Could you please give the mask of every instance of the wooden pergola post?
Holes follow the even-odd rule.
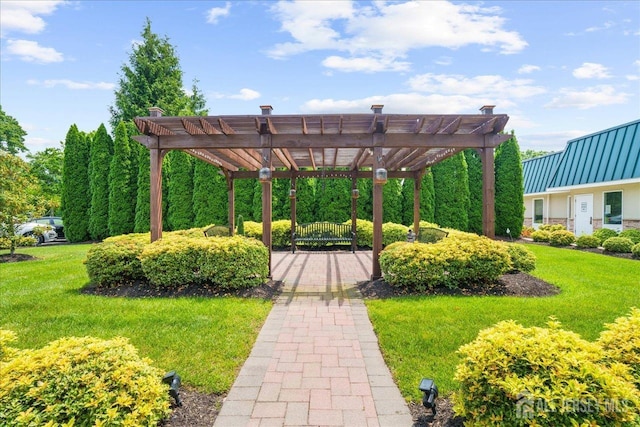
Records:
[[[295,173],[292,173],[291,178],[290,198],[291,218],[291,249],[293,253],[295,250],[295,244],[294,237],[296,226],[296,218],[297,214],[296,207],[297,196],[296,191],[296,177]]]
[[[382,158],[382,149],[381,144],[384,140],[384,134],[375,132],[373,136],[374,147],[373,152],[373,174],[372,178],[374,183],[373,186],[373,229],[372,280],[379,279],[382,275],[379,259],[380,252],[382,251],[382,246],[383,198],[383,183],[376,180],[376,171],[383,167]]]
[[[150,148],[150,220],[151,242],[153,242],[162,238],[162,163],[166,151],[156,148]]]
[[[261,174],[268,171],[268,177],[260,177],[262,192],[262,240],[269,252],[269,277],[271,277],[271,272],[272,258],[271,254],[272,250],[272,199],[271,156],[271,148],[262,148],[262,168],[260,172]],[[271,135],[267,134],[261,134],[260,137],[263,147],[270,145]]]
[[[482,183],[483,199],[483,234],[490,238],[495,238],[495,186],[494,163],[494,148],[485,147],[479,150],[482,164],[482,169],[483,179]]]
[[[351,183],[351,232],[356,236],[357,228],[357,200],[358,196],[357,183],[357,173],[352,173],[351,178],[352,182]],[[357,241],[353,240],[351,250],[354,252],[357,246]]]

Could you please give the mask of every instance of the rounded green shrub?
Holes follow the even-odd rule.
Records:
[[[586,248],[596,248],[600,246],[600,239],[592,235],[582,235],[576,239],[576,246],[581,249]]]
[[[454,394],[454,410],[458,415],[466,418],[465,426],[522,426],[529,425],[552,426],[591,425],[634,425],[639,422],[640,397],[625,366],[619,364],[609,365],[601,362],[605,353],[597,344],[588,342],[575,333],[561,329],[557,322],[550,321],[547,328],[535,327],[526,328],[513,321],[503,321],[490,328],[481,331],[473,342],[462,346],[458,352],[463,359],[456,369],[455,378],[460,384],[460,390]]]
[[[371,248],[373,245],[373,223],[370,221],[362,219],[356,219],[356,234],[357,246],[362,247],[367,247]],[[351,223],[350,220],[344,223]]]
[[[632,253],[634,257],[639,258],[640,258],[640,243],[636,244],[632,247]]]
[[[612,323],[605,325],[605,329],[600,335],[598,342],[605,351],[608,358],[615,362],[622,363],[629,366],[637,386],[640,391],[640,309],[636,308],[632,308],[628,316],[618,318]]]
[[[283,248],[291,246],[291,220],[278,220],[272,222],[272,246],[278,248]]]
[[[135,234],[123,235],[107,238],[101,243],[92,245],[87,252],[86,258],[84,262],[86,266],[88,275],[91,282],[103,286],[108,286],[129,281],[143,279],[144,275],[139,258],[145,245],[149,243],[149,233],[143,234]]]
[[[602,245],[605,250],[610,252],[625,253],[631,253],[634,245],[630,239],[623,237],[611,237],[604,241]]]
[[[575,242],[575,236],[572,232],[565,230],[557,230],[550,233],[549,240],[550,245],[555,246],[568,246]]]
[[[146,278],[155,286],[176,287],[188,284],[210,283],[224,290],[246,288],[262,284],[268,275],[268,264],[269,256],[267,248],[260,241],[242,236],[201,238],[187,238],[179,236],[175,236],[171,238],[164,238],[144,247],[140,257],[142,268]]]
[[[482,236],[469,233],[456,232],[434,244],[398,242],[391,244],[384,249],[380,256],[380,264],[385,280],[392,285],[419,292],[439,286],[444,286],[452,288],[464,287],[472,284],[485,283],[493,281],[510,269],[511,263],[510,258],[505,245]]]
[[[150,365],[150,361],[139,357],[135,348],[124,337],[105,340],[89,337],[78,338],[70,337],[54,341],[39,350],[19,350],[14,357],[0,365],[0,425],[7,426],[55,425],[100,426],[129,425],[134,426],[156,426],[158,422],[167,417],[170,411],[168,389],[162,382],[162,372]]]
[[[599,240],[601,246],[604,242],[604,241],[611,237],[615,237],[619,234],[614,230],[606,228],[602,228],[594,231],[593,236],[597,237]]]
[[[540,230],[540,229],[531,233],[531,238],[532,238],[534,242],[549,242],[551,234],[551,232],[544,230]]]
[[[625,237],[630,239],[635,244],[636,244],[640,243],[640,230],[636,229],[627,229],[619,233],[619,237]]]
[[[403,225],[390,222],[382,223],[383,247],[392,244],[390,243],[405,241],[407,240],[407,235],[408,227]]]
[[[522,244],[507,244],[507,249],[511,262],[511,266],[512,270],[524,272],[528,273],[536,268],[536,256]]]
[[[262,223],[251,221],[244,221],[245,236],[253,238],[257,240],[262,240]]]
[[[566,230],[565,226],[561,224],[543,224],[538,227],[538,230],[547,231],[551,233],[552,232],[562,230]]]

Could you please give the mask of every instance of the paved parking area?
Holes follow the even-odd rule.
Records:
[[[274,252],[272,256],[272,277],[284,281],[284,290],[269,315],[248,358],[227,397],[214,425],[218,427],[273,426],[345,426],[388,427],[411,426],[413,422],[409,410],[384,362],[364,304],[355,285],[359,281],[369,280],[372,261],[370,252],[332,252]]]

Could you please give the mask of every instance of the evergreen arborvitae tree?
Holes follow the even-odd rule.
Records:
[[[74,124],[70,127],[65,140],[63,171],[63,180],[61,204],[65,226],[65,237],[70,242],[79,242],[89,240],[89,224],[91,193],[89,175],[89,147],[86,136]]]
[[[291,213],[291,202],[289,197],[290,185],[290,179],[277,178],[279,179],[273,179],[272,196],[272,204],[273,220],[290,219]]]
[[[435,194],[433,174],[431,168],[428,168],[423,175],[421,184],[420,207],[420,219],[431,223],[435,223]]]
[[[467,167],[463,153],[459,153],[436,164],[432,168],[435,193],[435,222],[441,226],[466,231],[468,227],[469,193]]]
[[[253,207],[254,189],[257,179],[237,179],[234,183],[234,208],[236,216],[242,215],[244,220],[255,221],[259,222],[261,218],[254,218],[253,213]]]
[[[102,240],[109,236],[108,217],[109,219],[109,172],[111,160],[113,153],[113,141],[109,135],[103,123],[97,130],[93,138],[90,149],[90,171],[91,203],[89,223],[89,233],[92,240]]]
[[[357,188],[359,191],[359,197],[357,201],[357,218],[372,221],[373,215],[373,182],[371,178],[358,178],[357,181]]]
[[[228,194],[226,180],[217,167],[199,159],[195,159],[194,163],[193,182],[193,200],[194,224],[197,228],[213,224],[227,224],[228,208]]]
[[[132,177],[137,171],[132,169],[131,155],[131,142],[128,135],[126,124],[122,122],[116,127],[114,143],[114,150],[112,160],[110,165],[109,182],[109,218],[108,222],[109,234],[113,236],[132,232],[134,228],[135,210],[135,203],[136,195],[131,185]]]
[[[512,131],[512,137],[497,148],[495,159],[495,231],[496,235],[508,236],[507,229],[509,229],[511,236],[519,237],[522,230],[524,218],[524,212],[523,191],[524,187],[523,178],[523,170],[518,142]]]
[[[193,202],[193,167],[191,157],[183,151],[175,150],[166,155],[171,158],[171,168],[168,186],[168,224],[170,230],[177,230],[192,228],[194,223]]]
[[[414,193],[414,179],[404,179],[402,183],[401,189],[402,205],[402,222],[400,222],[404,225],[411,226],[413,223],[413,207],[414,201],[413,197]]]
[[[262,185],[260,181],[256,179],[254,182],[254,187],[252,203],[252,216],[256,222],[262,222]]]
[[[319,208],[319,220],[333,222],[344,222],[351,218],[351,183],[350,179],[340,178],[326,178],[318,180],[317,197]]]
[[[401,189],[401,181],[397,178],[390,178],[383,187],[383,222],[390,222],[398,224],[402,224],[403,220],[402,215],[403,207]]]
[[[150,232],[150,151],[144,146],[140,144],[138,145],[139,155],[139,164],[137,176],[137,193],[135,211],[134,232],[139,233]]]
[[[483,197],[482,184],[483,180],[482,173],[482,165],[481,160],[475,149],[466,149],[464,153],[467,164],[469,183],[469,192],[470,202],[468,214],[469,223],[468,224],[468,231],[478,234],[482,234],[483,230]]]
[[[300,224],[309,223],[316,221],[317,207],[315,190],[316,178],[300,178],[296,180],[296,222]]]

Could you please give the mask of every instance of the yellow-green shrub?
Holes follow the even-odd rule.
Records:
[[[370,221],[362,219],[356,219],[356,245],[360,247],[372,247],[373,235],[373,223]],[[348,220],[343,223],[346,224],[351,225],[351,220]]]
[[[605,250],[610,252],[625,253],[631,253],[634,245],[630,239],[623,237],[610,237],[603,242],[602,245]]]
[[[283,248],[291,246],[291,220],[278,220],[272,222],[272,246],[278,248]]]
[[[380,256],[380,264],[385,280],[392,285],[418,291],[439,286],[444,286],[452,288],[462,287],[466,285],[491,282],[510,269],[511,263],[510,258],[505,245],[475,234],[459,232],[452,233],[447,237],[434,244],[398,242],[391,244],[384,249]]]
[[[600,335],[598,342],[606,352],[607,357],[614,361],[628,365],[630,368],[635,380],[636,385],[640,390],[640,309],[636,308],[632,308],[628,316],[618,318],[612,323],[605,325],[605,329]]]
[[[149,234],[132,234],[112,237],[106,239],[101,243],[92,245],[87,252],[86,258],[84,262],[91,282],[99,285],[106,286],[112,285],[129,281],[143,279],[144,275],[139,258],[145,245],[149,243]]]
[[[634,257],[639,258],[640,258],[640,243],[636,244],[632,247],[632,253]]]
[[[460,390],[454,394],[454,411],[459,415],[466,418],[465,426],[523,426],[634,425],[639,422],[640,395],[633,385],[627,367],[621,364],[602,364],[604,352],[597,344],[586,341],[573,332],[562,330],[557,322],[550,321],[547,328],[534,327],[526,328],[513,321],[503,321],[490,328],[481,331],[473,342],[462,346],[459,350],[462,360],[456,370],[455,379],[460,382]]]
[[[205,227],[199,227],[181,230],[172,231],[163,233],[163,237],[170,236],[178,236],[187,237],[200,238],[204,237],[204,231],[208,228],[212,226],[219,227],[223,230],[227,229],[226,230],[228,236],[228,227],[222,226],[216,226],[213,224],[210,225]],[[148,243],[151,240],[147,240]]]
[[[600,244],[600,240],[596,237],[592,235],[582,235],[576,239],[576,246],[579,248],[596,248],[601,245]]]
[[[242,236],[201,238],[189,238],[178,236],[170,238],[164,238],[146,246],[140,255],[141,265],[146,278],[154,285],[173,287],[194,283],[208,283],[213,284],[222,289],[236,289],[260,285],[264,282],[268,274],[268,250],[262,243],[254,239]]]
[[[627,229],[622,231],[621,231],[618,236],[620,237],[624,237],[628,238],[635,244],[636,244],[640,243],[640,230],[636,229]]]
[[[551,232],[544,230],[540,230],[540,229],[531,233],[531,238],[532,238],[534,242],[549,242],[550,236],[551,236]]]
[[[149,360],[140,358],[135,348],[124,338],[105,340],[89,337],[78,338],[73,337],[59,339],[38,350],[20,350],[13,358],[0,364],[0,426],[55,426],[59,425],[96,426],[128,425],[133,426],[154,426],[169,414],[169,404],[168,387],[162,383],[162,372],[152,367]]]
[[[14,331],[8,330],[0,329],[0,363],[8,360],[14,356],[17,350],[14,348],[9,346],[9,343],[16,341],[17,337]]]
[[[262,241],[262,223],[251,221],[244,221],[244,229],[245,233],[243,234],[247,237],[249,237]]]
[[[560,230],[566,230],[565,226],[561,224],[543,224],[538,227],[538,230],[547,231],[551,233],[552,232]]]
[[[565,230],[557,230],[550,233],[549,242],[552,246],[568,246],[575,242],[575,236],[572,232]]]
[[[15,241],[15,247],[33,246],[37,243],[36,238],[32,236],[16,236]],[[11,249],[11,240],[7,237],[0,237],[0,249]]]
[[[385,246],[389,245],[395,242],[407,241],[407,237],[408,227],[403,225],[389,222],[382,224],[383,244]]]
[[[606,228],[602,228],[594,231],[593,236],[597,237],[601,246],[604,242],[604,241],[611,237],[617,237],[618,233],[614,230]]]
[[[512,270],[524,272],[529,272],[534,270],[536,266],[536,256],[529,250],[523,245],[518,244],[506,244],[507,249],[511,262],[511,266]]]

